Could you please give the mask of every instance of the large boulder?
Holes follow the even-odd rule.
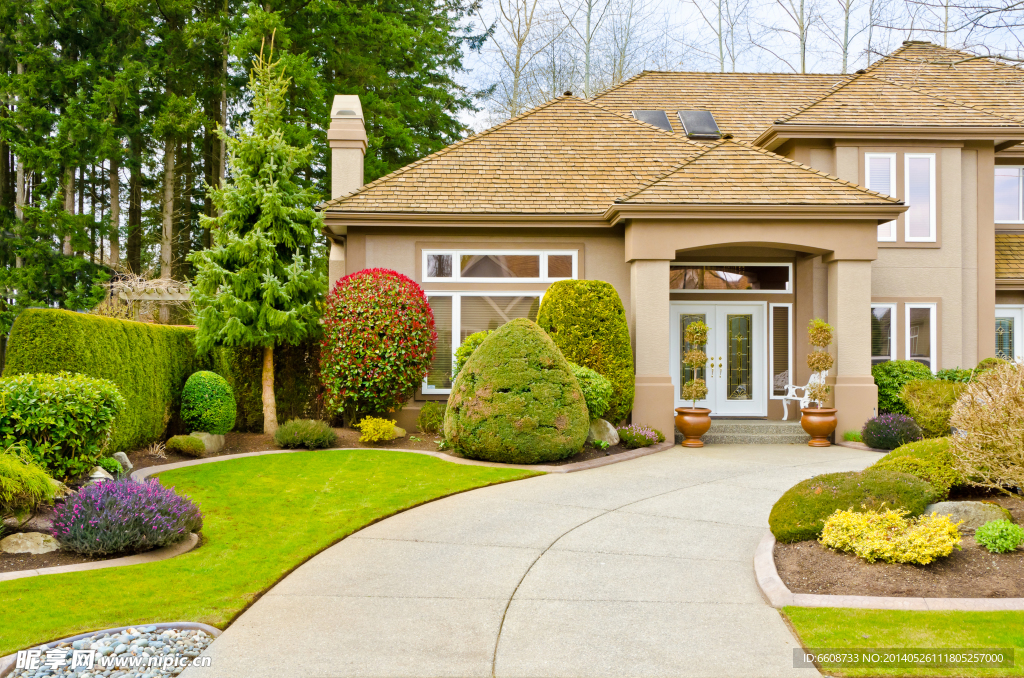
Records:
[[[26,532],[9,535],[0,541],[0,552],[11,554],[31,554],[36,555],[48,553],[59,549],[59,544],[55,538],[49,535],[36,532]]]
[[[600,418],[596,418],[591,420],[588,433],[586,443],[603,442],[611,446],[617,445],[620,441],[620,437],[615,427],[608,421]]]
[[[584,397],[568,362],[548,335],[535,323],[526,319],[515,319],[496,330],[477,348],[459,373],[453,385],[444,420],[444,435],[455,450],[466,457],[503,463],[532,464],[561,460],[578,453],[583,447],[589,428],[589,416]]]
[[[996,504],[976,501],[944,501],[927,505],[924,510],[925,516],[934,513],[948,517],[954,523],[962,521],[961,530],[972,531],[991,521],[998,520],[1012,520],[1011,515],[1008,510]]]

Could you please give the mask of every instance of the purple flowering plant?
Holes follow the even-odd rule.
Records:
[[[202,529],[202,515],[200,509],[190,498],[177,494],[173,488],[165,488],[155,479],[139,482],[127,478],[85,486],[56,507],[52,535],[67,549],[89,556],[145,551],[175,543]]]
[[[878,449],[893,450],[905,444],[916,441],[921,440],[923,436],[920,428],[913,418],[903,414],[888,413],[880,415],[867,421],[862,429],[861,436],[864,443],[870,447]]]
[[[623,446],[629,448],[636,448],[645,447],[665,440],[664,435],[660,432],[648,426],[634,423],[628,426],[616,428]]]

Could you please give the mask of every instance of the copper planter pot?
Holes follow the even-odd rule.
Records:
[[[678,431],[684,435],[685,440],[680,444],[684,447],[697,448],[705,446],[701,438],[709,429],[711,425],[710,414],[711,410],[706,408],[676,408],[675,425]]]
[[[837,428],[837,408],[802,408],[801,427],[812,437],[807,445],[815,447],[828,447],[832,444],[828,438]]]

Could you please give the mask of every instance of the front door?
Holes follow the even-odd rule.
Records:
[[[671,315],[672,331],[672,373],[676,396],[676,407],[690,407],[693,402],[680,400],[680,392],[684,383],[694,376],[690,368],[681,362],[688,347],[683,339],[686,325],[699,319],[711,327],[706,350],[708,363],[697,371],[696,377],[705,379],[708,386],[708,395],[704,401],[698,401],[697,406],[712,409],[711,416],[762,417],[767,415],[767,379],[765,317],[765,303],[721,303],[673,302]]]

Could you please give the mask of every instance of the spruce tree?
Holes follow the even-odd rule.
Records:
[[[273,350],[277,344],[301,342],[318,332],[318,307],[326,287],[325,277],[313,264],[311,255],[322,221],[313,206],[319,201],[316,190],[300,186],[296,175],[310,164],[314,151],[311,145],[301,148],[289,144],[283,133],[283,116],[290,81],[279,62],[263,58],[262,50],[250,73],[249,87],[252,98],[251,124],[234,139],[218,128],[218,134],[228,149],[229,179],[222,188],[207,188],[220,217],[202,217],[202,225],[211,230],[213,246],[188,257],[196,268],[192,298],[198,307],[197,346],[203,352],[215,346],[261,347],[263,351],[263,393],[264,433],[273,434],[277,428],[274,377]]]

